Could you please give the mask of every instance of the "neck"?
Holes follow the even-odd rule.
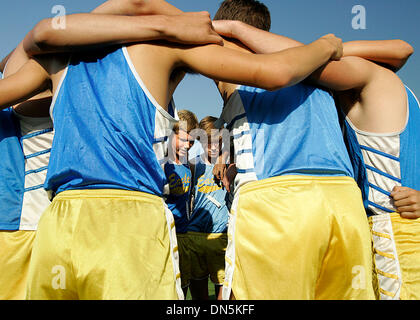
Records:
[[[183,163],[181,162],[185,160],[185,159],[180,157],[175,153],[171,155],[173,156],[171,157],[169,157],[169,161],[173,163],[179,165]]]

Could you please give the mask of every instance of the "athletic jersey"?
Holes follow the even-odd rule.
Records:
[[[405,128],[399,132],[387,134],[380,134],[365,132],[357,129],[351,122],[349,118],[345,119],[345,128],[344,132],[347,145],[349,149],[351,160],[354,166],[355,176],[362,193],[365,207],[369,215],[387,213],[396,211],[393,201],[390,194],[394,186],[404,186],[420,191],[420,131],[419,127],[420,121],[420,106],[417,99],[410,89],[406,87],[407,99],[407,120]]]
[[[43,187],[47,170],[53,137],[52,121],[49,117],[43,118],[25,117],[15,112],[12,107],[0,112],[0,153],[2,158],[0,164],[0,230],[14,231],[19,230],[36,230],[41,215],[50,203],[47,195]]]
[[[174,217],[176,232],[179,233],[186,233],[188,225],[188,217],[190,213],[189,203],[191,184],[191,171],[188,165],[169,163],[165,163],[164,170],[168,181],[169,193],[166,197],[165,201],[168,207],[171,211]]]
[[[228,192],[220,186],[215,183],[213,172],[214,165],[208,165],[200,161],[195,164],[194,179],[194,200],[192,213],[188,227],[188,231],[207,233],[223,233],[227,232],[227,227],[229,212],[227,205],[229,198]]]
[[[23,116],[15,112],[20,124],[21,142],[23,150],[25,162],[24,185],[24,193],[22,205],[22,212],[20,220],[20,230],[36,230],[41,215],[50,204],[49,198],[44,186],[49,164],[50,154],[54,136],[53,124],[50,117],[36,118]]]
[[[12,107],[0,111],[0,152],[1,156],[0,169],[0,230],[19,230],[24,190],[25,162],[24,156],[20,142],[19,125],[18,121],[14,116]]]
[[[48,165],[53,135],[52,123],[50,118],[40,118],[24,117],[15,113],[11,108],[1,112],[0,145],[2,160],[0,167],[0,230],[36,230],[41,215],[50,203],[46,192],[43,188]]]
[[[66,69],[54,97],[50,112],[54,121],[55,137],[52,148],[50,165],[45,186],[53,195],[66,190],[83,189],[121,189],[139,191],[162,196],[166,178],[162,167],[167,153],[167,140],[177,116],[175,109],[172,116],[159,105],[147,89],[133,64],[125,46],[100,53],[96,52],[91,55],[73,56]],[[174,107],[172,102],[168,108]]]
[[[337,110],[333,99],[330,94],[323,90],[304,84],[299,84],[272,92],[261,89],[243,86],[239,87],[232,95],[225,106],[217,125],[227,122],[227,129],[232,131],[235,154],[235,161],[238,173],[235,180],[235,191],[242,185],[248,182],[287,174],[353,176],[353,171],[340,128]]]

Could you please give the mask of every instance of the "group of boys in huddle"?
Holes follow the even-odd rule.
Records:
[[[0,299],[184,299],[189,285],[193,299],[208,299],[207,276],[217,285],[217,295],[223,299],[420,299],[420,164],[420,104],[412,91],[395,75],[414,51],[410,45],[401,40],[345,42],[330,33],[307,45],[270,32],[271,16],[266,6],[255,0],[224,0],[212,21],[207,12],[185,13],[163,0],[109,0],[90,13],[66,16],[66,30],[54,28],[50,18],[41,21],[0,65],[5,78],[0,81],[0,149],[2,154],[0,192]],[[199,73],[214,80],[225,103],[220,118],[206,117],[199,122],[193,113],[186,110],[177,111],[172,96],[187,72]],[[188,151],[197,138],[202,145],[204,154],[189,160]],[[229,139],[220,138],[224,128],[231,134]]]

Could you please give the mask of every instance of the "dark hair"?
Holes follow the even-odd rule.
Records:
[[[221,4],[219,9],[214,17],[214,20],[238,20],[260,29],[267,31],[269,31],[271,27],[271,20],[270,13],[267,7],[262,3],[258,1],[254,0],[224,0]]]

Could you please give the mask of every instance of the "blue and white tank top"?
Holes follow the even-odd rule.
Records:
[[[169,162],[164,165],[165,174],[168,180],[169,194],[165,196],[165,201],[168,207],[171,211],[174,217],[176,232],[179,233],[187,233],[188,222],[190,211],[190,204],[189,206],[191,187],[191,171],[188,165],[171,163]]]
[[[124,47],[90,55],[73,56],[63,76],[52,103],[51,115],[54,121],[55,136],[45,188],[56,194],[65,190],[82,189],[104,189],[109,188],[139,191],[155,195],[162,196],[166,178],[163,169],[167,147],[167,139],[178,115],[174,109],[173,116],[158,104],[148,90],[134,67],[126,47]],[[174,107],[172,102],[169,109]]]
[[[227,232],[227,227],[229,214],[229,210],[227,204],[229,201],[229,195],[226,190],[216,184],[213,173],[214,165],[208,165],[200,161],[195,164],[194,183],[194,200],[192,212],[188,227],[188,231],[207,233],[223,233]]]
[[[12,107],[0,112],[0,154],[2,158],[0,165],[0,230],[14,231],[19,230],[36,231],[41,215],[50,203],[48,196],[43,187],[47,170],[54,133],[50,117],[42,118],[26,117],[15,112]]]
[[[0,111],[0,156],[1,154],[0,170],[0,230],[19,230],[24,190],[25,164],[24,155],[20,141],[19,122],[15,117],[12,108],[8,108]]]
[[[241,86],[234,92],[225,106],[217,125],[220,126],[221,122],[227,123],[227,129],[231,130],[234,142],[235,160],[238,173],[235,180],[235,191],[242,185],[248,182],[278,176],[291,174],[314,175],[337,175],[353,177],[353,171],[340,128],[337,110],[332,96],[324,90],[303,84],[293,86],[272,92],[251,87]]]
[[[368,215],[388,213],[397,211],[389,194],[395,186],[404,186],[420,190],[420,106],[417,99],[410,89],[406,87],[407,99],[407,120],[404,129],[399,132],[384,134],[380,134],[361,131],[354,126],[348,116],[345,120],[345,136],[350,152],[351,159],[356,173],[356,179],[362,191],[365,207],[368,211]]]
[[[21,142],[24,154],[25,164],[25,178],[24,182],[25,186],[22,207],[22,212],[20,222],[20,230],[36,230],[40,217],[50,203],[49,197],[44,187],[44,185],[48,169],[50,154],[54,136],[53,124],[50,117],[39,118],[27,117],[14,113],[20,122]]]

